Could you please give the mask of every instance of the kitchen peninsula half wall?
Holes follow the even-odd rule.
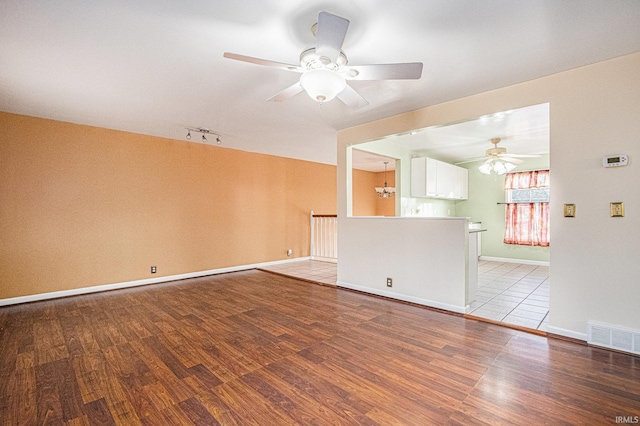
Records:
[[[467,313],[471,302],[475,299],[475,290],[477,286],[477,257],[469,254],[470,242],[474,248],[477,234],[469,232],[469,222],[467,218],[380,217],[347,217],[340,231],[341,248],[337,282],[338,286],[459,313]]]

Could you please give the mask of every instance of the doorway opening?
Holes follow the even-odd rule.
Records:
[[[504,180],[506,173],[550,169],[549,103],[505,111],[493,112],[470,120],[415,130],[348,147],[348,166],[352,180],[348,195],[352,203],[353,215],[358,215],[358,195],[354,181],[357,174],[354,162],[362,152],[369,156],[377,155],[396,159],[396,215],[404,217],[467,217],[472,225],[485,230],[479,239],[478,290],[475,299],[468,303],[470,315],[523,327],[545,330],[548,319],[549,293],[549,259],[550,247],[528,246],[505,244],[506,205]],[[464,199],[422,195],[416,197],[411,187],[414,177],[412,171],[413,159],[423,157],[466,169],[468,193]]]

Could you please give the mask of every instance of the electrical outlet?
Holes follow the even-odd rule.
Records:
[[[387,288],[388,287],[392,287],[392,278],[390,278],[388,277],[386,281]]]
[[[287,255],[289,258],[292,254],[292,249],[288,249],[287,251]]]
[[[155,266],[151,266],[151,273],[156,273],[157,271],[157,267]]]

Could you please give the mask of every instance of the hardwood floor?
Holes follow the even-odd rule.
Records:
[[[0,425],[60,424],[135,425],[223,424],[252,425],[323,424],[408,425],[451,424],[616,424],[616,416],[640,416],[640,358],[531,334],[340,289],[325,287],[255,270],[117,291],[0,308]]]

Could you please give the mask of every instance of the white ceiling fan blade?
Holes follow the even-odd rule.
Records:
[[[511,156],[500,156],[500,160],[507,162],[509,162],[515,164],[519,164],[523,163],[523,160],[520,160],[515,158],[511,158]]]
[[[388,80],[411,79],[420,79],[422,74],[423,64],[419,62],[414,63],[385,64],[369,65],[351,66],[349,70],[344,74],[346,79],[351,80]]]
[[[344,90],[337,95],[338,99],[340,99],[344,104],[353,109],[357,109],[365,106],[369,104],[367,100],[362,97],[357,91],[347,84]]]
[[[538,158],[542,155],[536,154],[499,154],[500,157],[505,156],[511,157],[514,158]]]
[[[270,67],[275,68],[291,71],[298,72],[303,72],[304,69],[296,65],[289,64],[272,61],[248,56],[226,52],[222,55],[226,58]]]
[[[455,163],[457,165],[470,163],[477,162],[482,160],[486,160],[485,163],[487,163],[493,161],[493,159],[485,159],[488,157],[484,156],[482,157],[478,157]]]
[[[272,101],[279,102],[286,100],[294,96],[303,91],[303,89],[298,81],[296,83],[281,91],[272,96],[268,101]]]
[[[330,58],[331,62],[335,62],[341,50],[349,25],[349,20],[331,14],[326,12],[319,12],[316,34],[316,48],[315,52],[318,56]]]

